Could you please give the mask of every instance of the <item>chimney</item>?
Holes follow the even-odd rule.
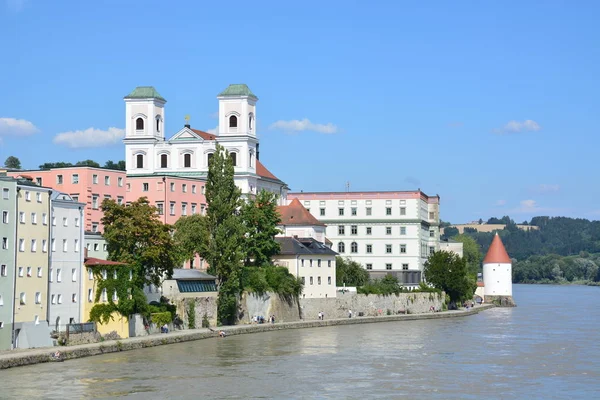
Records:
[[[191,125],[189,124],[185,124],[184,127],[190,129],[191,127]]]

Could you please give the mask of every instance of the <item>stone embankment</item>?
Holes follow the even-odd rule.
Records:
[[[72,346],[9,351],[0,353],[0,369],[50,362],[52,354],[59,350],[63,359],[68,360],[85,357],[157,346],[217,337],[219,330],[225,331],[227,336],[289,329],[312,328],[352,324],[433,319],[460,317],[471,315],[495,306],[490,304],[486,304],[467,310],[450,311],[433,313],[382,316],[370,317],[360,317],[318,320],[309,320],[284,323],[243,325],[229,326],[212,329],[199,329],[178,331],[154,336],[138,337],[128,339]]]

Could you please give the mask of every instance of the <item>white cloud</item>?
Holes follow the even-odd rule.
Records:
[[[214,112],[210,114],[209,113],[209,117],[213,119],[217,119],[219,116],[219,112],[217,111],[215,112]]]
[[[495,206],[502,206],[506,205],[506,200],[497,200],[495,204]]]
[[[494,129],[493,132],[497,134],[507,134],[525,132],[531,132],[540,131],[542,128],[538,123],[532,120],[526,120],[522,122],[513,120],[511,120],[505,125],[501,128]]]
[[[55,144],[63,145],[72,148],[90,148],[110,146],[120,143],[125,134],[124,128],[122,129],[111,127],[106,130],[97,129],[90,127],[89,129],[83,130],[60,133],[55,136],[53,140]]]
[[[269,129],[274,130],[282,130],[287,132],[291,132],[312,131],[325,134],[333,134],[339,132],[339,128],[335,125],[331,123],[323,124],[316,124],[305,118],[306,119],[300,120],[291,120],[287,121],[283,120],[276,121],[276,122],[270,125]]]
[[[537,202],[534,200],[528,199],[530,200],[524,200],[520,202],[522,208],[536,208],[537,206]]]
[[[211,134],[213,135],[217,135],[218,133],[218,126],[212,129],[208,129],[206,132]]]
[[[21,119],[9,118],[0,118],[0,136],[26,136],[34,134],[40,131],[34,124],[29,121]]]

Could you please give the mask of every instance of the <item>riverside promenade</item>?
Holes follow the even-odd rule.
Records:
[[[32,349],[14,350],[0,353],[0,370],[3,369],[40,363],[51,362],[51,355],[59,350],[63,359],[67,360],[104,354],[184,342],[218,337],[218,332],[222,330],[227,336],[290,329],[313,328],[342,325],[372,323],[434,319],[463,317],[476,314],[481,311],[495,307],[491,304],[476,306],[468,310],[458,310],[433,313],[366,317],[359,317],[323,320],[305,320],[285,323],[224,326],[208,329],[207,328],[175,331],[165,334],[161,334],[72,346],[60,346]]]

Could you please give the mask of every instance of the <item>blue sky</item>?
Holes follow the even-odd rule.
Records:
[[[259,98],[257,127],[261,141],[261,159],[273,173],[299,191],[343,191],[348,181],[352,190],[409,190],[420,188],[427,194],[440,194],[442,218],[456,223],[508,214],[519,222],[537,215],[560,215],[600,219],[598,165],[600,29],[597,24],[600,2],[538,1],[355,1],[251,2],[79,1],[0,0],[0,164],[10,154],[20,158],[25,168],[36,168],[42,162],[123,159],[125,149],[119,139],[124,125],[124,96],[137,86],[152,85],[167,99],[166,128],[169,135],[180,130],[188,113],[193,127],[205,130],[216,128],[217,94],[231,83],[247,83]]]

